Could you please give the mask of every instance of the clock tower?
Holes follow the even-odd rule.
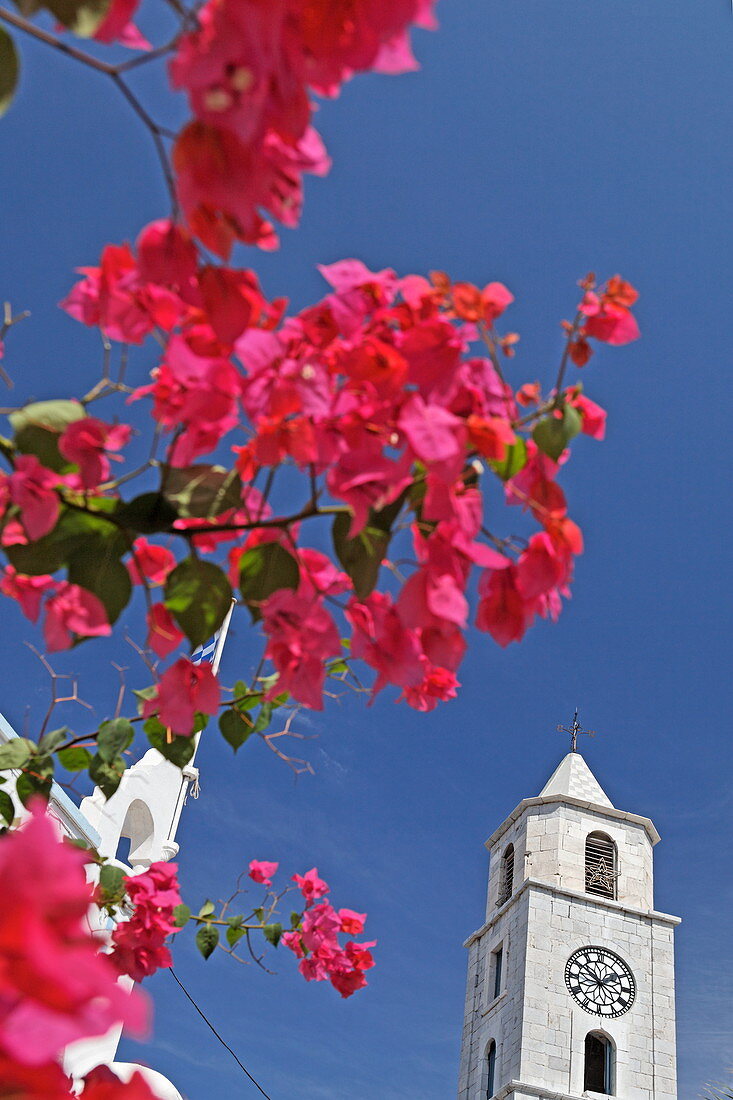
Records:
[[[458,1095],[459,1100],[580,1100],[585,1097],[617,1096],[620,1100],[677,1100],[676,1078],[673,932],[680,919],[654,910],[652,849],[660,838],[650,819],[615,808],[577,750],[564,757],[538,796],[524,799],[486,842],[490,857],[486,920],[466,941],[469,958]]]

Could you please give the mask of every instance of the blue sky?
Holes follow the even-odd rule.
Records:
[[[358,79],[320,113],[319,125],[336,162],[330,178],[309,184],[303,224],[272,257],[243,252],[271,295],[285,293],[300,307],[324,291],[314,264],[351,256],[405,273],[439,268],[474,282],[502,279],[517,296],[509,320],[522,335],[514,378],[550,377],[559,353],[558,321],[576,302],[575,280],[588,270],[626,275],[640,290],[641,341],[628,349],[601,351],[583,375],[587,393],[610,410],[607,442],[580,440],[563,480],[587,540],[572,599],[557,626],[542,624],[519,646],[503,653],[484,636],[473,636],[459,700],[425,717],[382,697],[370,710],[353,697],[304,722],[316,775],[298,781],[259,745],[247,744],[236,759],[215,734],[201,750],[202,795],[186,809],[180,837],[182,878],[191,897],[225,896],[242,866],[254,855],[302,870],[316,862],[339,902],[370,913],[367,929],[380,943],[368,991],[344,1003],[326,986],[306,986],[282,956],[275,978],[217,957],[204,964],[184,941],[176,956],[179,975],[274,1099],[443,1100],[455,1092],[465,980],[463,940],[483,919],[486,861],[482,841],[523,797],[537,793],[567,747],[555,726],[571,719],[574,706],[599,736],[584,746],[587,760],[616,805],[652,817],[663,838],[656,855],[656,907],[685,918],[677,934],[679,1097],[693,1098],[732,1061],[730,876],[725,874],[731,819],[730,662],[731,288],[733,284],[733,143],[733,17],[727,0],[698,5],[685,0],[556,0],[443,0],[438,34],[418,34],[419,75]],[[94,338],[55,309],[78,265],[94,262],[104,242],[130,238],[165,207],[150,141],[101,78],[23,40],[24,83],[16,106],[2,122],[1,296],[34,314],[9,340],[8,363],[23,397],[65,396],[94,381],[100,360]],[[203,1026],[167,974],[150,983],[157,1007],[152,1045],[123,1044],[124,1057],[142,1057],[180,1084],[191,1100],[257,1094]],[[9,603],[3,605],[1,709],[19,730],[43,714],[47,681],[22,640],[34,635]],[[133,685],[145,679],[125,646],[105,642],[56,661],[58,670],[79,668],[82,690],[104,717],[117,686],[111,659],[128,664]],[[258,648],[242,614],[236,620],[221,671],[231,681],[251,668]],[[147,77],[139,85],[155,104],[161,89]]]

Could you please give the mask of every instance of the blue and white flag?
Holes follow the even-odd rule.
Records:
[[[218,630],[208,642],[203,645],[198,646],[193,652],[191,656],[192,663],[197,665],[205,662],[212,663],[215,654],[221,630]]]
[[[198,665],[204,663],[211,663],[213,674],[217,674],[221,654],[228,630],[236,600],[233,599],[222,624],[209,641],[195,649],[191,656],[192,663]]]

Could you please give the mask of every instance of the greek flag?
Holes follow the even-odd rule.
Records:
[[[203,645],[198,646],[191,655],[191,660],[193,664],[200,664],[205,662],[212,663],[215,654],[221,630],[218,630],[208,642]]]

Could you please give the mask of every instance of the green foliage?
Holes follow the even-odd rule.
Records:
[[[271,923],[263,926],[262,930],[265,937],[274,947],[278,946],[283,930],[282,925],[278,923]]]
[[[112,550],[113,539],[108,541],[99,554],[76,554],[69,563],[68,578],[71,583],[77,584],[96,595],[104,605],[108,621],[114,623],[128,603],[132,593],[132,584],[128,570]]]
[[[117,523],[134,533],[151,534],[169,531],[178,516],[176,509],[166,500],[162,493],[155,491],[142,494],[119,506],[115,514],[115,519]]]
[[[107,799],[111,797],[117,789],[126,768],[126,764],[122,756],[117,755],[107,760],[98,754],[93,757],[89,767],[89,775],[93,782],[100,788]]]
[[[365,599],[376,587],[382,561],[386,555],[392,535],[392,526],[400,511],[407,495],[406,490],[396,500],[379,511],[371,510],[366,525],[356,537],[350,539],[348,535],[352,517],[346,513],[337,513],[332,528],[332,538],[335,552],[340,563],[352,581],[357,597]]]
[[[254,721],[245,713],[236,708],[231,708],[224,711],[219,718],[219,728],[223,736],[236,752],[254,731]]]
[[[128,748],[134,739],[134,731],[130,722],[124,718],[116,718],[102,723],[97,734],[97,754],[104,763],[111,763],[117,756]]]
[[[195,742],[193,736],[188,737],[169,734],[157,717],[152,716],[144,722],[144,730],[152,747],[156,748],[165,758],[178,767],[182,768],[189,763],[195,752]],[[196,727],[194,732],[198,732],[206,723],[205,716],[197,715]]]
[[[268,542],[259,545],[246,552],[240,560],[240,588],[244,600],[248,605],[254,621],[260,618],[259,604],[279,589],[293,589],[297,588],[300,576],[298,564],[294,556],[277,542]]]
[[[506,481],[513,477],[523,469],[527,460],[527,446],[524,438],[518,437],[513,445],[508,446],[505,457],[502,461],[494,460],[488,460],[490,466],[502,480]]]
[[[0,770],[5,770],[22,768],[29,760],[32,752],[36,747],[33,742],[23,738],[17,737],[0,746]]]
[[[15,807],[11,797],[6,791],[0,791],[0,817],[8,826],[12,825],[15,815]]]
[[[204,959],[208,959],[216,948],[219,942],[219,929],[210,924],[203,924],[199,928],[196,934],[196,945]]]
[[[193,647],[207,641],[221,625],[231,605],[232,591],[228,579],[219,567],[211,563],[202,561],[190,555],[175,567],[168,577],[165,588],[165,603]]]
[[[20,75],[20,63],[14,41],[5,29],[0,26],[0,118],[7,111],[14,97]]]
[[[181,518],[193,518],[210,519],[229,509],[241,506],[241,480],[236,470],[228,470],[219,466],[201,464],[181,468],[164,466],[161,493]]]
[[[242,926],[243,922],[243,918],[240,914],[228,919],[228,926],[226,930],[226,939],[229,946],[233,948],[245,934],[245,930]]]
[[[38,751],[43,754],[54,752],[56,748],[65,741],[69,732],[68,727],[63,727],[50,731],[43,736],[38,744]]]
[[[61,455],[58,444],[59,437],[70,424],[86,416],[84,409],[80,402],[68,400],[49,400],[30,403],[8,417],[14,430],[14,444],[21,453],[35,455],[43,466],[60,473],[65,473],[73,468],[73,463],[69,462]]]
[[[61,750],[56,754],[59,762],[68,772],[78,772],[86,770],[91,762],[92,756],[88,749],[78,746],[73,746]]]
[[[124,879],[124,873],[122,869],[112,864],[106,863],[100,867],[99,883],[103,896],[103,903],[108,906],[113,906],[123,902],[126,893]]]
[[[33,771],[20,773],[16,781],[16,793],[22,804],[27,807],[33,797],[39,797],[45,801],[49,798],[52,785],[52,775],[46,769],[38,770],[35,761]]]
[[[106,15],[110,4],[110,0],[15,0],[16,5],[24,16],[30,17],[42,9],[49,11],[57,21],[80,37],[91,37],[96,31]]]
[[[197,915],[201,918],[211,917],[215,911],[215,905],[211,900],[207,899],[201,907]]]
[[[182,928],[187,924],[191,916],[191,911],[189,907],[183,903],[182,903],[174,907],[173,911],[174,923],[177,928]]]
[[[551,458],[556,461],[571,440],[580,432],[582,425],[582,419],[577,410],[569,405],[565,405],[561,410],[561,416],[556,416],[552,413],[541,420],[535,426],[532,432],[532,437],[540,450]]]

